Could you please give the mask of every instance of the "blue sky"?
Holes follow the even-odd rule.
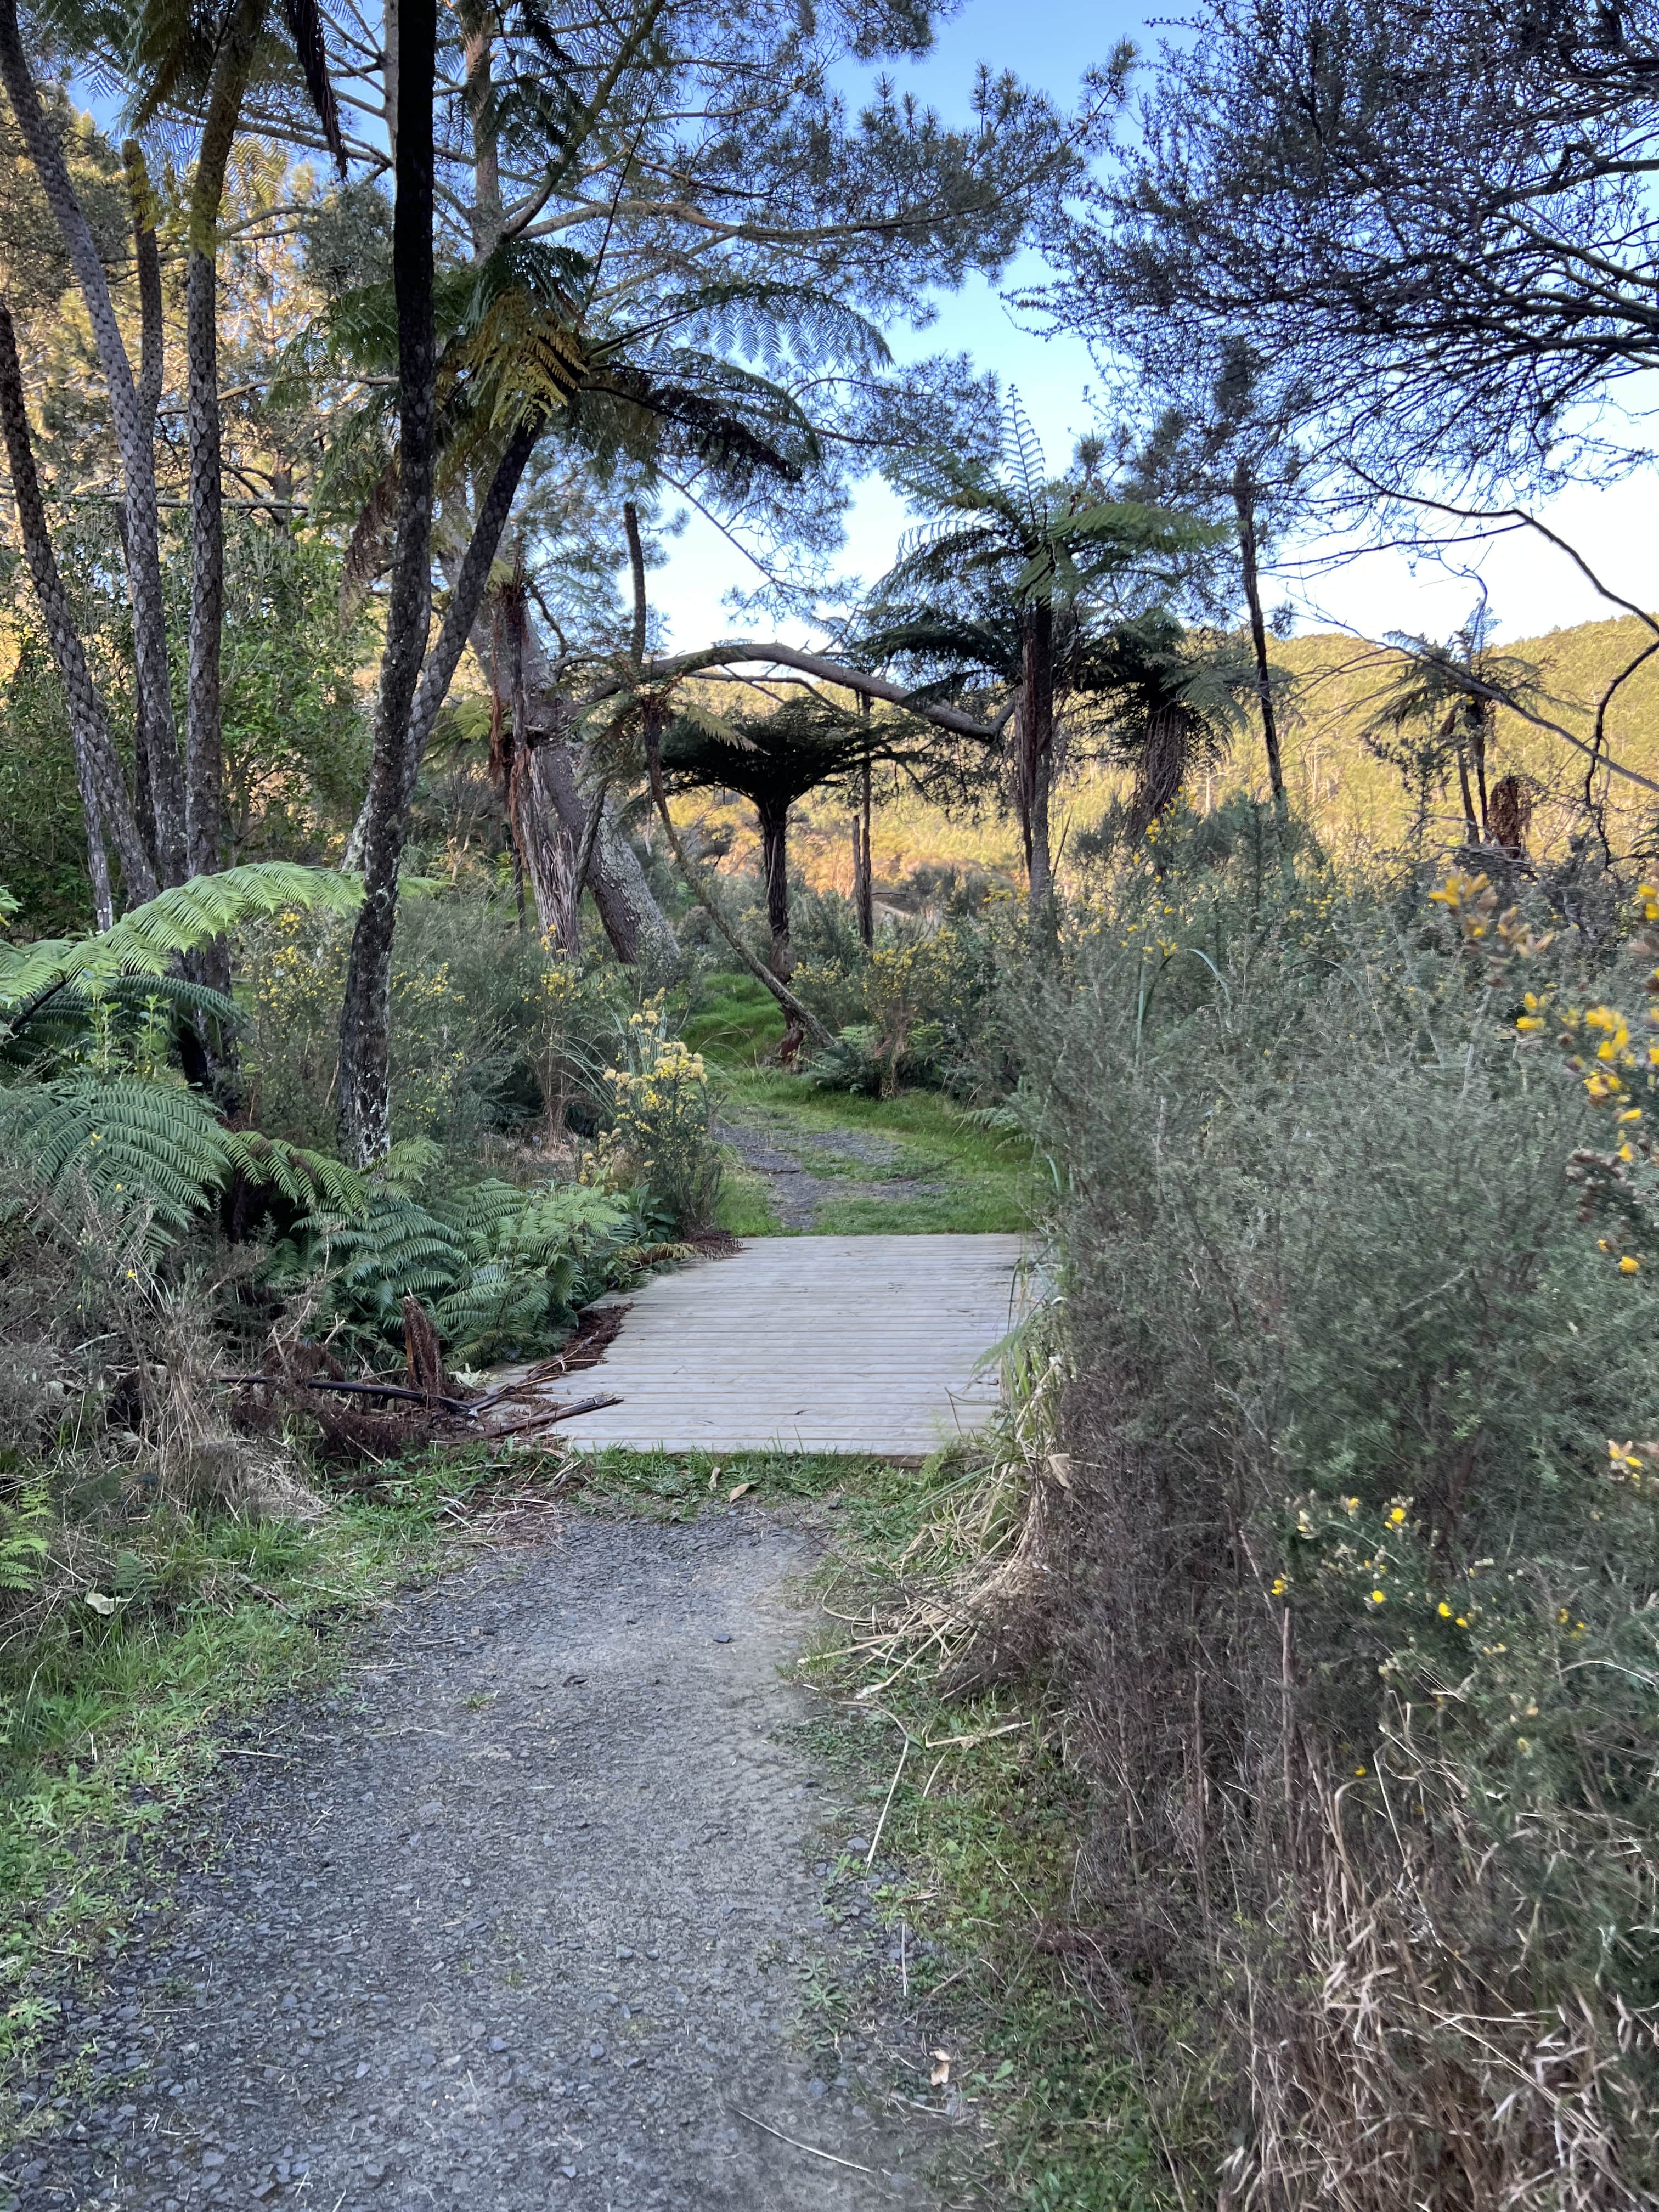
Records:
[[[926,61],[890,73],[951,119],[963,118],[979,62],[1014,72],[1069,104],[1082,73],[1125,36],[1146,51],[1157,42],[1139,9],[1068,0],[969,0],[945,27]],[[1076,434],[1092,420],[1085,395],[1094,374],[1085,348],[1073,339],[1047,339],[1021,327],[994,288],[980,281],[939,300],[938,319],[923,333],[889,332],[900,357],[967,349],[978,364],[1016,385],[1054,467],[1064,465]],[[1399,554],[1370,553],[1305,587],[1285,578],[1269,594],[1299,605],[1303,628],[1346,627],[1374,637],[1394,629],[1446,635],[1466,616],[1477,594],[1474,579],[1431,559],[1413,564]],[[1576,490],[1540,513],[1561,534],[1585,550],[1611,587],[1648,606],[1659,601],[1651,580],[1656,474],[1650,469],[1613,490]],[[1510,640],[1613,612],[1564,557],[1528,532],[1495,542],[1479,558],[1492,607]],[[754,571],[712,526],[694,516],[653,580],[653,595],[680,647],[727,635],[757,635],[754,624],[723,606],[726,592],[754,584]],[[845,569],[871,580],[890,565],[908,519],[895,495],[878,482],[862,489],[848,520]],[[1030,257],[1002,289],[1041,269]]]

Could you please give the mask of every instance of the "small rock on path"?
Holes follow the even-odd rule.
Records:
[[[878,2061],[853,2045],[817,2066],[794,2043],[801,1966],[836,1945],[802,1847],[828,1808],[809,1766],[778,1734],[811,1709],[777,1674],[799,1640],[784,1580],[811,1563],[811,1536],[762,1515],[732,1511],[684,1525],[574,1521],[552,1547],[488,1558],[400,1607],[337,1699],[293,1711],[234,1785],[214,1859],[179,1882],[175,1909],[118,1964],[96,2014],[69,2014],[55,2042],[59,2066],[90,2048],[91,2089],[39,2107],[0,2172],[22,2212],[109,2204],[139,2212],[256,2204],[381,2212],[857,2212],[932,2201],[915,2174],[933,2148],[882,2111]],[[738,2115],[735,2105],[788,2136],[872,2171],[865,2174],[792,2148]]]

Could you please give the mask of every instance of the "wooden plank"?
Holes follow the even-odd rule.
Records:
[[[754,1239],[731,1258],[657,1278],[630,1296],[623,1328],[600,1363],[552,1393],[617,1391],[624,1402],[562,1425],[553,1434],[578,1446],[729,1451],[769,1449],[914,1456],[983,1425],[998,1405],[1000,1381],[977,1364],[1008,1332],[1022,1310],[1021,1240],[1014,1236],[914,1236]]]

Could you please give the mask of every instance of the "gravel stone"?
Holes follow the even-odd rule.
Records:
[[[782,1680],[806,1627],[787,1585],[812,1562],[811,1534],[765,1514],[729,1514],[681,1524],[571,1520],[550,1545],[485,1557],[387,1613],[331,1698],[273,1713],[258,1744],[276,1758],[227,1761],[216,1823],[178,1845],[188,1856],[82,2004],[68,1996],[35,2078],[21,2087],[17,2147],[0,2156],[0,2212],[70,2212],[113,2201],[126,2212],[198,2212],[219,2203],[424,2212],[442,2200],[479,2212],[860,2212],[934,2202],[919,2178],[938,2153],[937,2125],[879,2105],[846,2039],[847,2075],[826,2088],[798,2048],[802,1972],[827,1949],[867,1960],[868,1939],[835,1935],[802,1852],[821,1802],[790,1729],[812,1714],[809,1694]],[[831,2164],[755,2127],[744,2116],[871,2172]],[[730,1649],[711,1650],[710,1616],[743,1624]],[[100,2104],[98,2074],[109,2071],[132,2103]]]

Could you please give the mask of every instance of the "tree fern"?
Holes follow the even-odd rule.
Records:
[[[252,1130],[226,1133],[227,1169],[231,1172],[240,1172],[249,1185],[272,1190],[307,1212],[355,1213],[367,1206],[370,1189],[364,1176],[333,1158]]]
[[[148,1206],[158,1242],[185,1226],[222,1185],[228,1165],[228,1134],[207,1100],[179,1083],[131,1075],[102,1076],[85,1072],[0,1089],[0,1144],[49,1187],[59,1190],[79,1181],[100,1203],[122,1212]]]
[[[285,862],[263,862],[192,878],[123,915],[109,930],[75,940],[40,942],[21,947],[0,945],[0,1014],[13,1033],[67,987],[92,992],[122,977],[165,977],[181,956],[200,949],[247,921],[295,906],[352,912],[362,899],[362,885],[356,878]]]

